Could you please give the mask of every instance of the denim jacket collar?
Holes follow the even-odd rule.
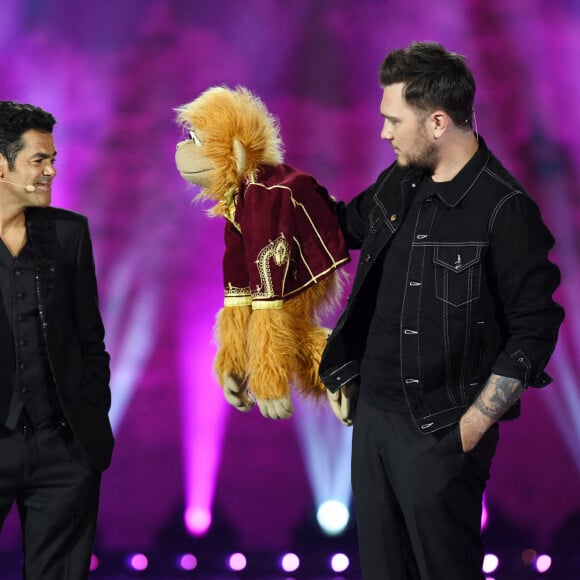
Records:
[[[452,180],[448,182],[448,186],[441,190],[438,195],[443,202],[450,207],[455,207],[468,193],[471,189],[488,163],[490,152],[483,138],[478,136],[479,147],[477,151],[469,161]]]

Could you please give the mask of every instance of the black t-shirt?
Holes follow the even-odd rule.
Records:
[[[408,409],[402,385],[400,355],[400,339],[401,317],[411,247],[416,223],[421,205],[427,198],[435,196],[447,184],[434,182],[430,177],[425,177],[421,182],[416,193],[403,200],[404,211],[400,225],[374,266],[383,270],[374,277],[379,280],[377,291],[375,310],[370,322],[365,352],[361,364],[361,397],[371,405],[389,411],[407,413]]]

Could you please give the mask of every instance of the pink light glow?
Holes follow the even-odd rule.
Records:
[[[536,568],[539,573],[543,573],[549,570],[551,566],[552,560],[549,555],[544,554],[537,557],[535,564]]]
[[[137,571],[143,571],[147,569],[148,565],[148,559],[144,554],[138,553],[133,555],[129,559],[129,566],[133,569]]]
[[[203,536],[208,530],[211,525],[212,519],[211,513],[207,510],[192,506],[187,508],[184,517],[187,530],[194,536]]]
[[[486,506],[485,495],[484,496],[482,503],[481,525],[481,530],[484,530],[487,525],[489,517],[489,514]]]
[[[297,555],[292,553],[288,553],[283,556],[281,560],[281,565],[282,569],[286,572],[293,572],[297,570],[300,565],[300,560]]]
[[[222,442],[225,425],[226,407],[221,388],[217,384],[212,372],[213,358],[215,354],[215,347],[211,342],[215,313],[219,307],[210,304],[202,308],[197,304],[195,308],[186,303],[182,306],[186,314],[189,311],[190,318],[186,315],[182,320],[182,334],[180,360],[183,435],[185,487],[185,508],[184,519],[187,529],[192,535],[201,536],[207,532],[212,522],[212,510],[217,474],[222,452]],[[199,313],[206,313],[205,317]]]
[[[338,553],[332,556],[330,564],[333,571],[339,573],[344,571],[348,568],[350,564],[350,560],[344,553]]]
[[[247,559],[243,554],[239,553],[233,553],[229,558],[228,564],[231,570],[236,571],[241,571],[245,569],[247,564]]]
[[[194,570],[197,566],[198,562],[196,557],[192,554],[183,554],[179,560],[179,565],[181,569],[188,571]]]
[[[96,571],[99,566],[99,561],[98,557],[94,554],[91,555],[90,564],[90,571]]]

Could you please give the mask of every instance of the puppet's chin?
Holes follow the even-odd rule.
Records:
[[[207,170],[202,170],[190,172],[179,172],[183,179],[187,181],[193,185],[197,185],[204,188],[210,186],[212,182],[213,171],[210,169],[205,169]]]

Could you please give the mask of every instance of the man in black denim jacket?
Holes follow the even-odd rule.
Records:
[[[350,300],[330,338],[319,369],[336,416],[347,425],[354,424],[352,474],[363,579],[480,580],[483,550],[479,532],[482,499],[498,437],[498,419],[518,416],[520,395],[527,386],[545,387],[551,380],[543,370],[554,349],[564,310],[551,299],[560,279],[559,270],[547,259],[554,240],[544,224],[536,204],[472,129],[475,82],[463,58],[434,43],[414,43],[404,50],[392,51],[381,65],[383,131],[381,137],[391,142],[398,160],[380,175],[377,182],[339,211],[349,248],[362,250]]]

